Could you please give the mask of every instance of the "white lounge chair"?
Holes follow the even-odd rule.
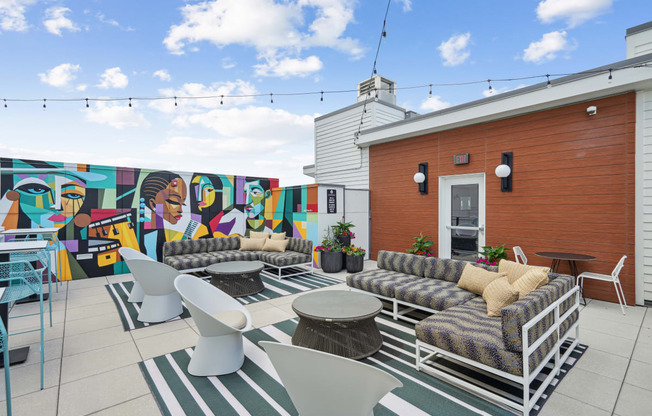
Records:
[[[620,260],[610,275],[601,274],[589,272],[582,272],[577,278],[577,282],[580,286],[583,294],[583,284],[585,278],[609,282],[613,282],[618,300],[623,314],[624,316],[627,305],[621,283],[619,279],[619,274],[627,257],[625,254]]]
[[[179,275],[175,280],[174,285],[184,301],[200,333],[200,337],[194,351],[187,371],[194,376],[207,376],[220,375],[232,373],[240,369],[244,361],[244,355],[242,333],[252,328],[252,320],[249,311],[235,299],[212,285],[195,276],[187,275]]]
[[[513,249],[515,257],[515,261],[518,263],[523,263],[521,264],[527,265],[527,258],[524,253],[520,246],[515,246]]]
[[[298,412],[301,416],[354,415],[373,415],[373,408],[385,395],[395,388],[403,386],[402,382],[395,377],[375,367],[346,358],[324,352],[296,346],[260,340],[259,344],[264,348]]]
[[[174,280],[178,274],[178,271],[170,266],[155,261],[140,259],[127,259],[126,262],[135,280],[140,283],[144,292],[144,296],[137,319],[142,322],[146,322],[150,323],[166,321],[180,315],[183,311],[183,307],[181,302],[181,298],[174,286]]]
[[[154,261],[153,259],[141,252],[131,248],[127,247],[122,247],[118,250],[121,256],[125,261],[129,259],[136,259],[149,260]],[[134,281],[134,284],[127,300],[130,302],[142,302],[144,297],[144,293],[142,287],[138,281]]]

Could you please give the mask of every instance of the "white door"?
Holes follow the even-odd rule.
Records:
[[[477,253],[485,243],[485,173],[448,176],[439,177],[439,257],[462,260],[475,261],[478,257]]]

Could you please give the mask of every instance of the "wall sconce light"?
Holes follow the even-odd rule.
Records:
[[[422,194],[428,194],[427,187],[427,169],[428,163],[420,163],[418,166],[418,172],[413,176],[414,182],[418,184],[419,192]]]
[[[495,170],[495,173],[497,177],[501,178],[501,192],[512,192],[512,178],[513,152],[503,152],[501,158],[501,165],[497,166]]]

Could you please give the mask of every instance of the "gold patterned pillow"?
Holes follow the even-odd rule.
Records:
[[[282,240],[266,239],[265,241],[264,239],[264,244],[262,249],[263,251],[278,252],[285,252],[287,246],[289,242],[289,240]]]
[[[271,235],[271,239],[274,240],[285,240],[286,236],[286,233],[284,232],[282,233],[274,233]]]
[[[483,298],[487,304],[487,312],[489,317],[501,317],[501,309],[509,305],[519,299],[519,291],[517,290],[509,284],[507,277],[501,277],[488,284],[482,295]]]
[[[540,269],[544,270],[547,275],[550,269],[546,267],[536,266],[530,266],[518,263],[513,261],[507,260],[500,260],[498,268],[499,266],[498,272],[502,273],[506,273],[508,278],[509,283],[512,284],[527,272],[533,269]]]
[[[519,299],[525,296],[534,290],[539,288],[548,283],[548,274],[546,270],[542,268],[533,268],[525,273],[525,274],[515,281],[512,285],[519,293]]]
[[[266,232],[259,232],[251,231],[249,235],[249,238],[254,239],[262,238],[266,239],[270,237],[270,233]]]
[[[470,262],[464,268],[457,286],[462,289],[464,289],[478,295],[482,295],[487,285],[498,278],[506,277],[506,273],[501,273],[491,272],[478,267],[473,266]]]
[[[267,239],[259,238],[248,238],[240,237],[240,251],[258,251],[262,250],[265,243]]]

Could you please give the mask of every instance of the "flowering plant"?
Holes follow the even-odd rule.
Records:
[[[351,236],[351,238],[354,238],[354,234],[351,232],[351,228],[356,227],[350,222],[345,222],[343,216],[342,221],[337,222],[336,225],[331,226],[333,233],[335,237],[342,236]]]
[[[509,248],[505,248],[504,244],[499,247],[494,248],[490,246],[486,246],[482,247],[484,250],[478,253],[484,258],[478,258],[476,262],[479,263],[485,264],[489,266],[494,266],[498,264],[501,259],[507,259],[507,253],[504,251],[509,250]]]
[[[323,239],[320,245],[314,248],[314,252],[326,252],[341,251],[342,248],[339,242],[329,235]]]
[[[416,241],[412,244],[412,248],[407,250],[408,253],[428,257],[432,257],[433,255],[431,247],[435,243],[431,240],[428,240],[429,236],[421,234],[420,232],[420,236],[412,238]]]
[[[352,256],[365,256],[366,252],[363,248],[357,247],[353,245],[349,246],[342,247],[342,251],[347,255]]]

